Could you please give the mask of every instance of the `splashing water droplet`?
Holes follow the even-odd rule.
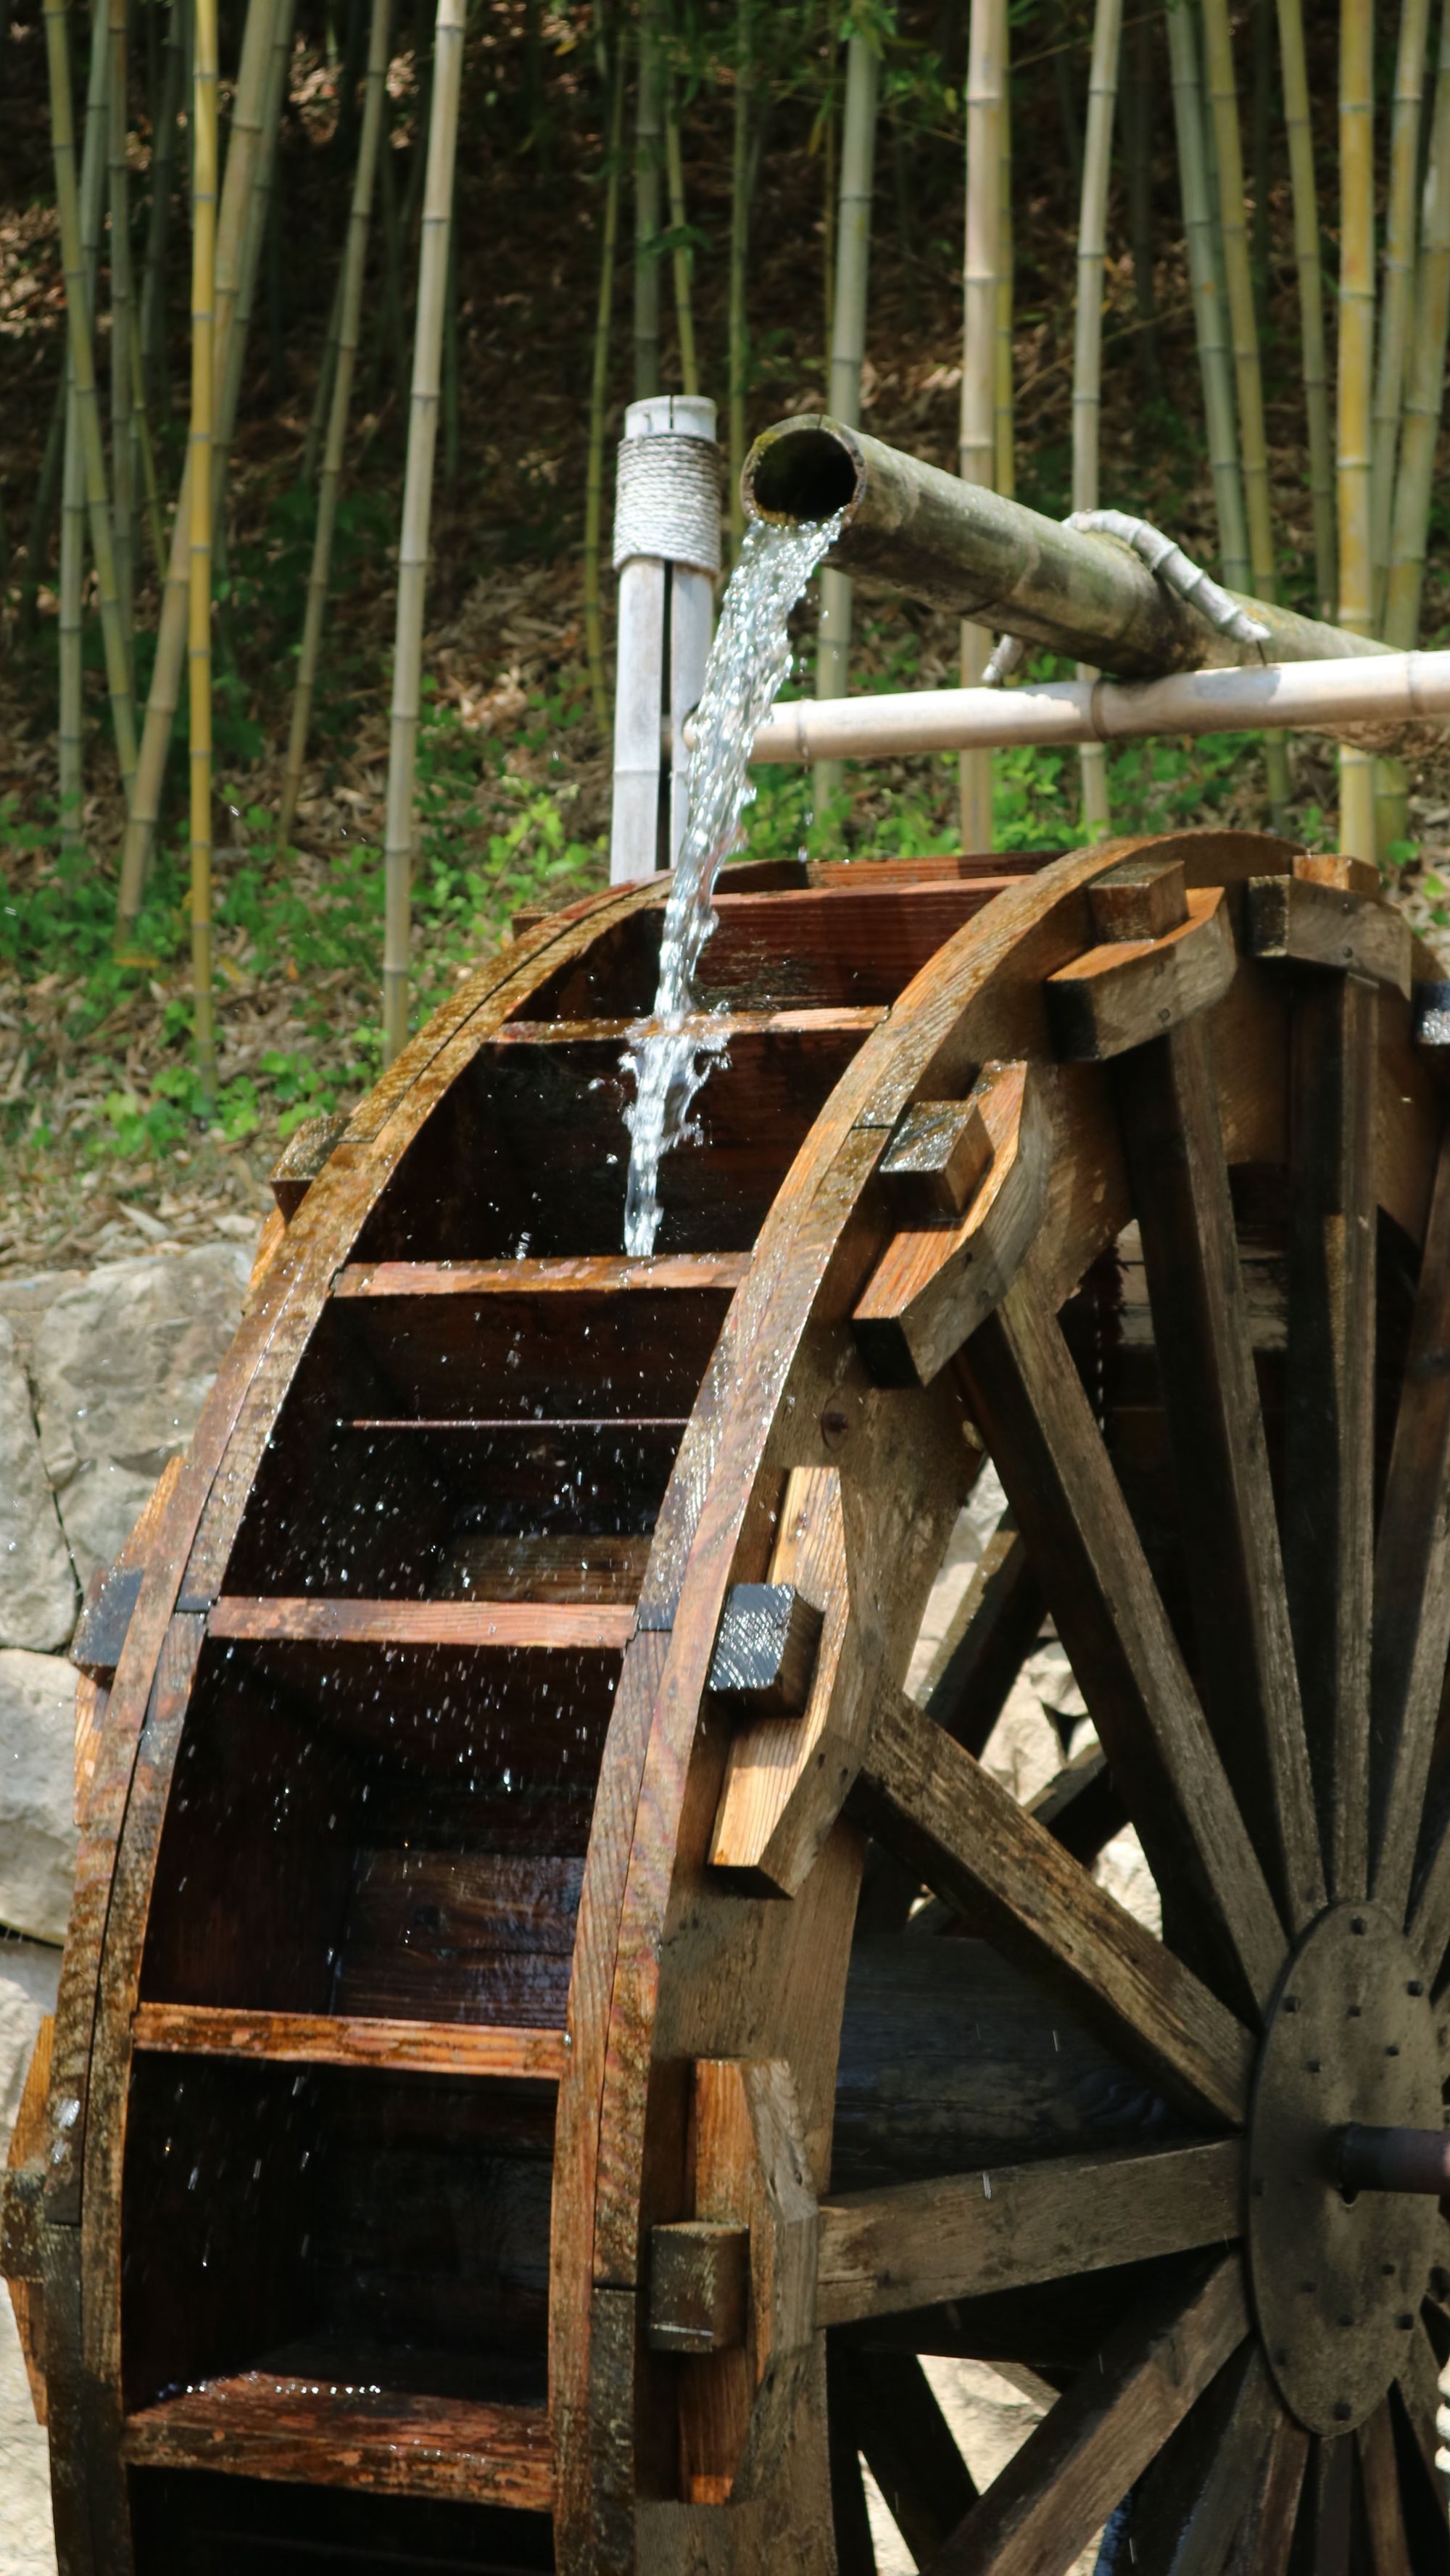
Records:
[[[711,1055],[720,1052],[680,1026],[696,1006],[695,976],[702,951],[716,924],[711,898],[719,868],[739,844],[741,817],[754,796],[747,770],[755,733],[792,667],[787,618],[813,572],[840,532],[842,515],[821,523],[783,528],[756,521],[747,529],[710,653],[690,761],[688,822],[664,917],[658,985],[652,1018],[634,1031],[623,1065],[635,1082],[635,1098],[624,1114],[631,1139],[623,1246],[632,1257],[652,1254],[660,1224],[659,1161],[682,1139]]]

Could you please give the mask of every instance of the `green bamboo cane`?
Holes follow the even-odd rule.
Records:
[[[133,464],[134,391],[132,350],[135,322],[129,226],[128,153],[128,43],[127,0],[109,0],[111,58],[108,94],[111,319],[110,367],[112,515],[118,597],[129,654],[134,623],[136,509]]]
[[[593,713],[601,740],[608,738],[609,716],[601,615],[601,555],[603,514],[605,425],[619,227],[620,184],[626,69],[627,27],[620,17],[611,82],[600,264],[593,344],[586,476],[583,578],[586,648]]]
[[[184,69],[185,42],[183,32],[184,0],[170,0],[162,68],[160,109],[151,137],[151,200],[139,304],[143,369],[164,417],[170,412],[170,381],[165,359],[166,252],[170,228],[172,193],[175,182],[175,148]]]
[[[1128,22],[1128,71],[1123,90],[1123,143],[1126,168],[1128,222],[1133,264],[1138,359],[1147,393],[1156,396],[1162,388],[1153,269],[1152,144],[1155,106],[1152,94],[1152,19],[1146,10],[1139,9]]]
[[[1372,541],[1377,610],[1382,614],[1390,551],[1394,479],[1405,371],[1410,301],[1416,254],[1416,196],[1419,168],[1421,123],[1430,0],[1404,0],[1397,47],[1391,124],[1389,184],[1386,207],[1382,291],[1372,413]]]
[[[835,271],[834,325],[830,359],[828,408],[850,426],[859,423],[866,336],[875,150],[879,91],[879,59],[873,46],[864,36],[851,36],[848,46],[842,134]],[[848,683],[852,620],[851,577],[828,567],[821,573],[815,694],[819,698],[844,696]],[[817,762],[813,772],[813,802],[816,815],[822,818],[842,789],[843,771],[839,762]]]
[[[378,160],[388,54],[389,0],[372,0],[361,132],[348,224],[337,370],[318,498],[317,518],[278,827],[279,839],[285,847],[290,841],[300,794],[328,587],[350,401],[359,335],[368,237]]]
[[[129,808],[136,771],[135,722],[125,635],[118,594],[82,245],[64,0],[44,0],[51,96],[52,126],[68,327],[91,544],[95,563],[110,704],[122,784]]]
[[[1337,597],[1337,536],[1318,206],[1301,0],[1277,0],[1286,130],[1289,160],[1309,458],[1309,480],[1314,541],[1317,603],[1320,619],[1333,619]]]
[[[145,368],[139,331],[133,330],[131,340],[132,407],[130,425],[130,437],[134,462],[139,462],[146,515],[158,579],[164,583],[167,563],[167,549],[154,452],[147,413]]]
[[[421,690],[421,655],[432,485],[440,396],[440,365],[465,25],[465,0],[438,0],[427,162],[422,215],[412,389],[399,558],[385,848],[385,936],[383,970],[383,1036],[385,1061],[392,1062],[406,1041],[408,1010],[410,879],[413,859],[416,750]]]
[[[1373,17],[1367,6],[1345,5],[1341,14],[1339,58],[1340,224],[1339,331],[1336,425],[1340,624],[1355,634],[1372,634],[1374,617],[1371,469],[1371,410],[1375,317]],[[1377,857],[1372,755],[1345,747],[1340,752],[1340,847],[1348,854],[1371,862]]]
[[[326,423],[329,417],[336,369],[346,261],[340,263],[335,277],[323,347],[323,355],[299,469],[299,482],[310,483],[315,479],[318,470]]]
[[[251,159],[252,176],[236,241],[233,265],[231,237],[218,236],[218,302],[228,289],[234,290],[234,322],[220,351],[218,433],[213,471],[213,542],[221,542],[232,443],[271,202],[282,112],[287,90],[295,0],[277,0]],[[236,141],[236,108],[228,154]]]
[[[1205,51],[1220,184],[1220,227],[1228,294],[1238,406],[1239,446],[1245,500],[1252,589],[1257,597],[1272,602],[1277,594],[1269,473],[1257,320],[1250,250],[1245,220],[1245,190],[1239,110],[1227,0],[1204,0]],[[1292,792],[1287,746],[1281,733],[1269,732],[1264,747],[1271,810],[1277,823],[1284,821]]]
[[[1102,318],[1106,252],[1106,225],[1112,134],[1121,44],[1122,0],[1096,0],[1078,237],[1072,412],[1073,438],[1072,494],[1074,511],[1091,511],[1099,507]],[[1105,751],[1100,743],[1080,747],[1082,822],[1086,839],[1099,838],[1108,831],[1110,820]],[[1078,678],[1097,678],[1093,666],[1078,665]]]
[[[959,426],[958,471],[963,481],[991,488],[996,460],[995,404],[997,301],[1000,248],[1000,137],[1005,67],[1006,0],[972,0],[969,24],[966,117],[966,192],[963,273],[963,356]],[[962,845],[968,853],[992,848],[992,761],[990,753],[973,750],[959,755],[959,804]],[[992,641],[983,628],[963,621],[959,634],[962,685],[980,684]]]
[[[64,371],[62,500],[58,614],[58,776],[62,848],[71,856],[83,848],[84,743],[83,594],[85,563],[86,496],[80,414],[69,350]],[[94,315],[104,192],[110,50],[108,20],[99,8],[93,14],[83,157],[79,194],[82,257],[88,317]]]
[[[673,280],[683,393],[690,397],[700,393],[692,298],[693,255],[688,243],[677,238],[672,256]],[[670,77],[665,89],[665,144],[670,230],[678,236],[687,228],[682,149],[675,80]]]
[[[1184,225],[1218,527],[1222,576],[1228,586],[1244,591],[1249,581],[1248,537],[1237,449],[1233,391],[1217,274],[1195,30],[1188,0],[1167,0],[1166,17]]]
[[[217,0],[195,0],[194,83],[193,91],[192,310],[188,628],[190,762],[190,896],[195,1055],[202,1092],[208,1102],[216,1097],[217,1075],[212,992],[212,667],[211,662],[212,442],[214,423],[218,156],[217,133]]]
[[[744,462],[748,355],[749,146],[752,75],[752,0],[736,0],[736,47],[732,134],[731,224],[728,320],[728,456],[730,528],[733,553],[738,554],[744,527],[738,480]]]
[[[999,214],[994,387],[995,450],[995,489],[1006,498],[1015,496],[1014,350],[1013,342],[1014,282],[1013,165],[1010,100],[1010,19],[1003,17],[1003,105],[999,128]]]
[[[658,0],[640,0],[636,68],[634,311],[633,330],[635,399],[648,397],[659,390],[660,299],[660,263],[656,246],[660,232],[661,114],[662,68],[660,51]]]
[[[67,367],[63,362],[27,527],[18,611],[18,630],[24,637],[33,633],[37,614],[40,567],[47,548],[51,518],[54,510],[64,452],[67,399]]]
[[[166,759],[177,706],[188,624],[191,467],[189,455],[181,481],[160,608],[153,670],[122,856],[117,917],[117,944],[124,950],[135,928],[158,819]],[[217,228],[217,278],[214,344],[216,365],[223,375],[237,301],[236,273],[261,126],[261,108],[273,43],[276,14],[290,0],[250,0],[243,38]]]
[[[1441,24],[1415,298],[1415,331],[1405,392],[1403,425],[1393,506],[1391,551],[1383,635],[1398,650],[1411,650],[1419,643],[1422,596],[1437,445],[1442,414],[1450,317],[1450,0],[1446,2]]]
[[[825,0],[826,66],[821,113],[823,206],[822,215],[823,353],[827,370],[834,329],[836,190],[836,109],[838,37],[838,12],[836,0]]]

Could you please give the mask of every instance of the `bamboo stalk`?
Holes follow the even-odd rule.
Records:
[[[127,0],[108,0],[111,54],[108,93],[111,318],[110,377],[113,536],[119,604],[129,654],[134,628],[135,547],[135,494],[132,427],[134,408],[132,341],[135,327],[128,206],[128,43]]]
[[[1184,221],[1224,582],[1238,588],[1248,581],[1249,554],[1243,492],[1239,471],[1233,395],[1216,267],[1195,30],[1188,0],[1167,0],[1166,18]]]
[[[1220,187],[1220,226],[1228,295],[1238,407],[1239,451],[1245,500],[1251,583],[1257,595],[1271,601],[1277,589],[1258,330],[1245,210],[1245,190],[1239,110],[1227,0],[1204,0],[1205,49]],[[1264,746],[1271,810],[1276,822],[1283,822],[1292,793],[1286,746],[1279,735],[1270,735]]]
[[[33,632],[37,613],[40,567],[47,549],[50,522],[56,499],[65,445],[68,367],[63,361],[27,527],[18,608],[18,630],[22,636]]]
[[[994,388],[994,415],[995,489],[1008,498],[1015,493],[1014,345],[1013,341],[1014,281],[1013,166],[1010,85],[1010,19],[1003,17],[1003,110],[999,130],[999,211]]]
[[[692,300],[693,253],[687,243],[677,239],[672,256],[673,278],[683,393],[688,396],[698,396],[699,380]],[[678,236],[686,227],[683,161],[675,81],[671,76],[665,89],[665,143],[670,229]]]
[[[130,807],[136,767],[134,707],[130,688],[129,663],[118,595],[83,253],[64,0],[44,0],[50,81],[53,141],[69,339],[90,535],[95,563],[111,713],[123,789]]]
[[[287,94],[295,0],[276,0],[272,18],[272,41],[267,58],[257,119],[258,130],[251,148],[251,181],[237,233],[218,237],[218,300],[227,287],[234,292],[233,322],[219,355],[218,435],[213,468],[213,541],[221,543],[231,448],[270,209],[283,105]],[[228,155],[236,140],[236,109]]]
[[[133,459],[140,463],[143,494],[157,576],[164,584],[167,561],[167,549],[153,446],[147,413],[144,363],[139,332],[133,330],[131,337],[132,404],[130,434]]]
[[[317,475],[326,422],[329,418],[335,377],[345,272],[345,259],[338,267],[330,304],[321,363],[299,469],[299,482],[311,483]]]
[[[438,0],[427,166],[424,188],[410,418],[399,555],[385,852],[385,936],[383,970],[383,1037],[385,1061],[392,1062],[407,1039],[410,881],[414,839],[414,792],[421,679],[421,655],[433,472],[439,411],[441,347],[465,28],[465,0]]]
[[[384,256],[384,314],[387,341],[391,342],[400,386],[405,376],[407,361],[400,230],[394,167],[395,154],[391,139],[391,103],[385,88],[384,99],[385,132],[380,153],[380,191],[381,227]],[[374,389],[382,383],[385,340],[380,334],[370,380]]]
[[[183,0],[170,0],[162,65],[160,109],[152,131],[151,164],[151,198],[140,297],[140,341],[144,371],[158,399],[162,418],[170,414],[169,371],[165,362],[165,301],[166,251],[170,226],[176,138],[184,65]]]
[[[743,534],[743,518],[739,494],[739,477],[744,458],[748,361],[748,321],[749,157],[752,74],[752,0],[736,0],[736,50],[732,132],[731,228],[728,318],[728,460],[730,528],[733,554],[737,555]]]
[[[823,347],[827,369],[834,331],[836,202],[837,184],[836,92],[837,88],[838,18],[836,0],[825,0],[826,68],[821,114],[823,211],[822,217]]]
[[[1251,159],[1253,202],[1252,270],[1255,313],[1261,342],[1269,330],[1270,176],[1274,57],[1271,0],[1251,0],[1250,22],[1252,79],[1251,100]]]
[[[1337,596],[1337,542],[1318,208],[1301,0],[1277,0],[1286,133],[1289,159],[1309,457],[1309,477],[1319,615],[1332,617]]]
[[[211,659],[212,441],[214,425],[214,336],[216,293],[218,161],[217,136],[217,0],[195,0],[194,87],[193,91],[192,310],[188,628],[190,762],[190,902],[195,1054],[202,1091],[207,1101],[215,1097],[217,1076],[212,996],[212,676]]]
[[[1336,424],[1340,623],[1353,633],[1371,635],[1374,615],[1371,485],[1371,401],[1374,352],[1374,290],[1373,15],[1368,9],[1352,4],[1342,9],[1339,52],[1340,230],[1339,333]],[[1377,853],[1372,759],[1363,752],[1346,749],[1340,755],[1340,846],[1347,854],[1373,862]]]
[[[1383,633],[1386,641],[1400,649],[1411,649],[1418,641],[1435,460],[1442,411],[1450,321],[1450,0],[1446,0],[1441,22],[1429,156],[1426,174],[1415,301],[1415,330],[1405,395],[1403,425],[1393,507],[1391,553]]]
[[[1382,288],[1372,414],[1371,535],[1377,609],[1382,612],[1390,551],[1394,479],[1404,381],[1410,301],[1416,254],[1416,195],[1419,172],[1420,136],[1430,0],[1403,0],[1395,66]]]
[[[134,929],[157,824],[166,758],[177,705],[188,621],[191,467],[189,455],[181,481],[159,614],[153,671],[122,855],[117,918],[117,944],[124,947]],[[217,226],[217,275],[214,350],[221,383],[236,309],[235,269],[260,130],[260,107],[271,54],[277,9],[290,6],[290,0],[249,0],[233,108],[229,146]]]
[[[607,739],[610,721],[601,622],[601,556],[604,474],[604,438],[618,238],[627,29],[621,16],[616,37],[616,53],[611,82],[600,265],[591,371],[590,411],[586,472],[583,578],[586,649],[594,717],[601,739]]]
[[[61,848],[67,855],[77,856],[83,847],[84,743],[82,605],[86,507],[79,418],[72,364],[67,354],[65,374],[66,397],[58,585],[58,786]]]
[[[1123,88],[1123,140],[1126,175],[1129,234],[1133,260],[1135,309],[1138,323],[1137,353],[1147,394],[1154,397],[1162,390],[1153,271],[1152,183],[1152,137],[1155,111],[1152,96],[1152,20],[1147,10],[1139,8],[1129,21],[1128,75]]]
[[[278,827],[282,845],[290,843],[300,793],[328,587],[350,401],[358,345],[368,236],[378,160],[388,54],[389,0],[372,0],[360,141],[348,221],[337,370],[318,497],[317,518]]]
[[[829,372],[832,414],[853,426],[859,421],[865,350],[880,60],[866,38],[852,35],[848,45],[842,134],[835,276],[834,326]],[[852,583],[847,573],[827,570],[821,577],[815,693],[818,698],[842,696],[848,684],[852,620]],[[816,817],[823,818],[841,788],[839,767],[822,762],[814,773],[813,800]]]
[[[660,266],[657,245],[660,230],[661,111],[662,71],[659,39],[658,0],[639,0],[634,181],[635,215],[633,346],[635,399],[647,397],[659,390]]]
[[[1006,24],[1005,0],[972,0],[969,26],[966,119],[966,210],[963,273],[963,345],[958,462],[961,481],[991,488],[995,464],[995,341],[1001,193],[999,163]],[[967,750],[959,762],[960,831],[966,852],[992,848],[992,769],[989,755]],[[961,680],[965,687],[981,681],[992,640],[984,627],[963,621],[960,636]]]
[[[1122,24],[1122,0],[1097,0],[1090,77],[1077,257],[1072,424],[1073,433],[1072,490],[1074,512],[1096,510],[1099,505],[1102,313],[1104,296],[1107,203]],[[1110,821],[1105,751],[1100,744],[1084,744],[1080,753],[1082,824],[1088,840],[1105,835]],[[1091,664],[1078,664],[1078,679],[1091,681],[1099,675]]]

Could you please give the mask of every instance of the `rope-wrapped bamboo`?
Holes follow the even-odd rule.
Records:
[[[413,858],[416,751],[421,687],[421,654],[434,462],[440,402],[440,369],[465,28],[465,0],[437,0],[435,52],[421,230],[412,387],[399,554],[385,844],[385,920],[383,974],[383,1037],[385,1061],[392,1062],[407,1038],[411,871]]]
[[[1443,403],[1447,342],[1450,333],[1450,0],[1446,0],[1442,17],[1415,297],[1415,336],[1408,374],[1394,503],[1384,633],[1389,644],[1409,650],[1418,639],[1435,455]]]
[[[1309,483],[1314,541],[1317,598],[1321,617],[1332,617],[1337,597],[1335,503],[1318,207],[1301,0],[1277,0],[1286,133],[1289,161],[1309,458]]]
[[[829,375],[830,399],[834,415],[852,424],[859,419],[865,349],[879,75],[878,56],[866,38],[854,36],[849,40],[840,160],[840,192],[836,243],[834,316]],[[819,699],[843,695],[848,684],[853,595],[849,575],[829,569],[821,579],[815,693]],[[816,815],[823,816],[841,786],[839,770],[824,763],[814,772],[813,798]]]
[[[1349,4],[1341,11],[1339,128],[1341,179],[1341,217],[1337,394],[1337,459],[1340,623],[1351,632],[1367,636],[1373,632],[1373,571],[1371,517],[1371,399],[1374,353],[1373,14],[1366,8]],[[1340,846],[1349,854],[1372,862],[1377,854],[1372,763],[1367,753],[1346,749],[1341,754]]]
[[[963,274],[963,348],[958,459],[959,477],[966,484],[991,488],[995,466],[995,362],[1000,221],[1000,128],[1004,79],[1005,0],[972,0],[969,29],[966,119],[966,205]],[[992,766],[989,754],[964,751],[959,764],[960,832],[966,851],[983,851],[992,847]],[[991,651],[991,638],[982,627],[964,621],[959,642],[962,685],[979,683]]]
[[[279,840],[290,841],[300,792],[326,600],[352,385],[358,343],[369,225],[377,168],[387,56],[389,0],[372,0],[362,123],[346,241],[338,359],[321,480],[285,774],[278,820]]]
[[[190,470],[188,626],[190,765],[190,892],[195,1054],[203,1093],[210,1099],[216,1091],[216,1057],[212,1002],[211,876],[212,864],[211,476],[214,415],[214,347],[218,165],[217,128],[217,0],[195,0],[193,135]]]
[[[1249,556],[1244,501],[1237,454],[1234,403],[1217,278],[1195,29],[1188,0],[1167,0],[1166,17],[1186,246],[1194,308],[1223,578],[1230,587],[1242,587],[1249,579]]]
[[[1382,611],[1390,551],[1396,451],[1399,440],[1411,293],[1416,261],[1416,194],[1419,175],[1420,139],[1430,0],[1404,0],[1396,56],[1390,142],[1390,174],[1386,208],[1382,291],[1372,413],[1372,545],[1377,605]]]
[[[615,36],[615,59],[612,67],[599,278],[594,331],[586,473],[583,578],[586,649],[594,717],[601,738],[607,737],[610,722],[603,645],[600,574],[602,545],[604,436],[618,233],[627,33],[621,17]]]
[[[1072,414],[1072,505],[1075,512],[1098,508],[1101,398],[1101,355],[1108,187],[1122,26],[1122,0],[1096,0],[1077,255]],[[1079,752],[1084,836],[1096,838],[1110,827],[1105,753],[1100,743],[1090,743]],[[1091,664],[1078,665],[1079,680],[1094,680],[1098,674]]]

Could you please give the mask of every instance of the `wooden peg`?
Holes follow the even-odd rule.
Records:
[[[697,2220],[655,2226],[652,2230],[647,2337],[653,2349],[683,2354],[702,2354],[733,2348],[744,2340],[747,2309],[750,2247],[749,2227]]]
[[[1159,938],[1188,921],[1188,901],[1183,861],[1146,854],[1123,860],[1092,882],[1087,893],[1094,928],[1103,942]]]
[[[1254,956],[1348,973],[1391,986],[1410,997],[1412,933],[1404,915],[1375,897],[1297,875],[1251,878],[1247,886],[1247,945]]]
[[[880,1169],[896,1213],[903,1224],[928,1225],[954,1222],[966,1211],[991,1164],[993,1147],[976,1097],[964,1101],[915,1103],[904,1112]]]
[[[738,1702],[749,1716],[798,1714],[807,1704],[823,1623],[823,1614],[790,1583],[736,1584],[728,1595],[709,1672],[709,1688]]]
[[[1187,918],[1155,939],[1111,941],[1094,948],[1048,977],[1045,989],[1056,1052],[1065,1061],[1105,1061],[1158,1036],[1220,999],[1232,982],[1238,960],[1222,887],[1191,891],[1187,899]],[[1289,879],[1264,880],[1285,887]]]
[[[1341,854],[1299,853],[1292,860],[1291,873],[1294,879],[1317,884],[1373,898],[1377,897],[1381,891],[1378,871],[1373,863]]]

